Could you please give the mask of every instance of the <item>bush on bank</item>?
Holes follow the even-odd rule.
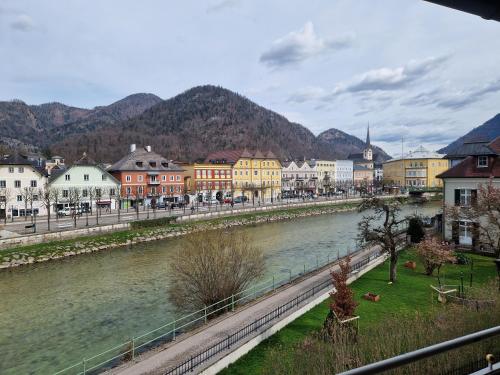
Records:
[[[131,222],[130,227],[132,230],[148,228],[160,227],[170,225],[175,223],[177,219],[177,216],[173,216],[171,217],[159,218],[155,219],[143,220]]]

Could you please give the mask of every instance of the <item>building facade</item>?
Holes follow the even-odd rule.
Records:
[[[317,193],[322,195],[334,192],[335,188],[336,161],[322,160],[312,159],[308,161],[312,169],[316,170],[317,186]]]
[[[233,189],[232,174],[232,168],[231,164],[223,163],[217,163],[206,162],[202,163],[194,163],[183,167],[186,171],[186,179],[190,182],[186,184],[187,192],[190,194],[200,196],[202,200],[216,199],[221,201],[232,196]]]
[[[335,171],[334,175],[335,185],[338,189],[346,190],[350,188],[353,184],[354,174],[353,176],[354,165],[352,160],[335,160]]]
[[[43,193],[47,183],[47,176],[45,170],[32,161],[20,155],[16,154],[0,158],[0,218],[13,218],[23,216],[42,215],[46,215],[47,211],[40,194]]]
[[[124,207],[135,206],[138,204],[150,204],[160,202],[178,202],[184,194],[184,170],[173,162],[152,151],[151,147],[137,148],[134,144],[130,146],[130,153],[111,166],[108,170],[121,184],[121,194]]]
[[[284,195],[291,196],[300,195],[298,196],[316,194],[318,190],[318,181],[317,170],[314,165],[308,161],[286,161],[282,163],[282,191]]]
[[[353,184],[358,187],[365,185],[372,186],[374,177],[374,155],[373,150],[370,139],[369,124],[367,130],[367,134],[366,138],[365,147],[362,153],[354,153],[349,155],[347,158],[353,162]]]
[[[476,248],[483,246],[482,243],[481,231],[477,229],[479,223],[473,221],[466,217],[462,218],[454,216],[450,216],[449,208],[454,207],[459,210],[464,210],[476,204],[479,190],[481,186],[486,186],[491,183],[495,188],[500,189],[500,136],[497,139],[479,148],[470,149],[468,146],[463,147],[462,152],[471,152],[472,154],[466,157],[462,161],[438,176],[443,182],[444,201],[443,226],[443,234],[445,239],[460,246]],[[495,233],[495,229],[491,228],[489,234],[494,239],[498,240],[499,233]]]
[[[113,209],[118,208],[120,186],[120,182],[101,166],[84,154],[80,159],[76,161],[67,169],[53,169],[49,179],[49,186],[53,194],[57,195],[57,203],[53,197],[54,212],[66,207],[74,208],[79,207],[92,211],[96,208]]]
[[[281,173],[282,167],[280,161],[272,152],[250,151],[246,150],[225,150],[212,153],[205,158],[205,163],[216,164],[229,164],[232,168],[232,177],[233,197],[244,196],[253,202],[262,202],[273,201],[281,196]]]
[[[383,172],[384,184],[393,186],[421,188],[438,188],[442,187],[442,181],[436,176],[448,169],[448,161],[443,159],[444,155],[429,151],[421,146],[414,151],[407,154],[402,158],[395,158],[383,163]]]

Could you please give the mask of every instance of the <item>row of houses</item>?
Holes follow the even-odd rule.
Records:
[[[0,218],[37,215],[45,215],[49,206],[53,212],[69,207],[80,207],[87,210],[98,208],[115,209],[132,207],[162,202],[223,201],[238,197],[253,201],[266,202],[289,196],[316,194],[327,194],[357,186],[370,185],[374,179],[373,167],[360,166],[356,160],[324,160],[282,161],[270,151],[226,150],[209,154],[204,161],[194,163],[174,162],[153,151],[150,146],[138,147],[131,145],[128,154],[112,165],[101,165],[85,154],[70,166],[65,164],[64,158],[56,155],[47,161],[37,155],[8,155],[0,158]],[[371,147],[368,143],[369,152],[365,152],[366,158],[371,158]]]

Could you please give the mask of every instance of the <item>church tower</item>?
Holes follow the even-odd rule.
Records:
[[[370,160],[370,162],[373,158],[373,153],[370,141],[369,124],[368,125],[367,130],[366,143],[365,148],[363,151],[363,158],[366,160]]]

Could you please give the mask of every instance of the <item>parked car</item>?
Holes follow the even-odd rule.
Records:
[[[57,214],[60,216],[70,216],[75,213],[78,215],[79,215],[82,213],[82,209],[80,208],[75,209],[71,207],[65,207],[62,209],[57,211]]]
[[[234,203],[243,203],[248,201],[248,197],[244,196],[239,196],[234,199]]]

